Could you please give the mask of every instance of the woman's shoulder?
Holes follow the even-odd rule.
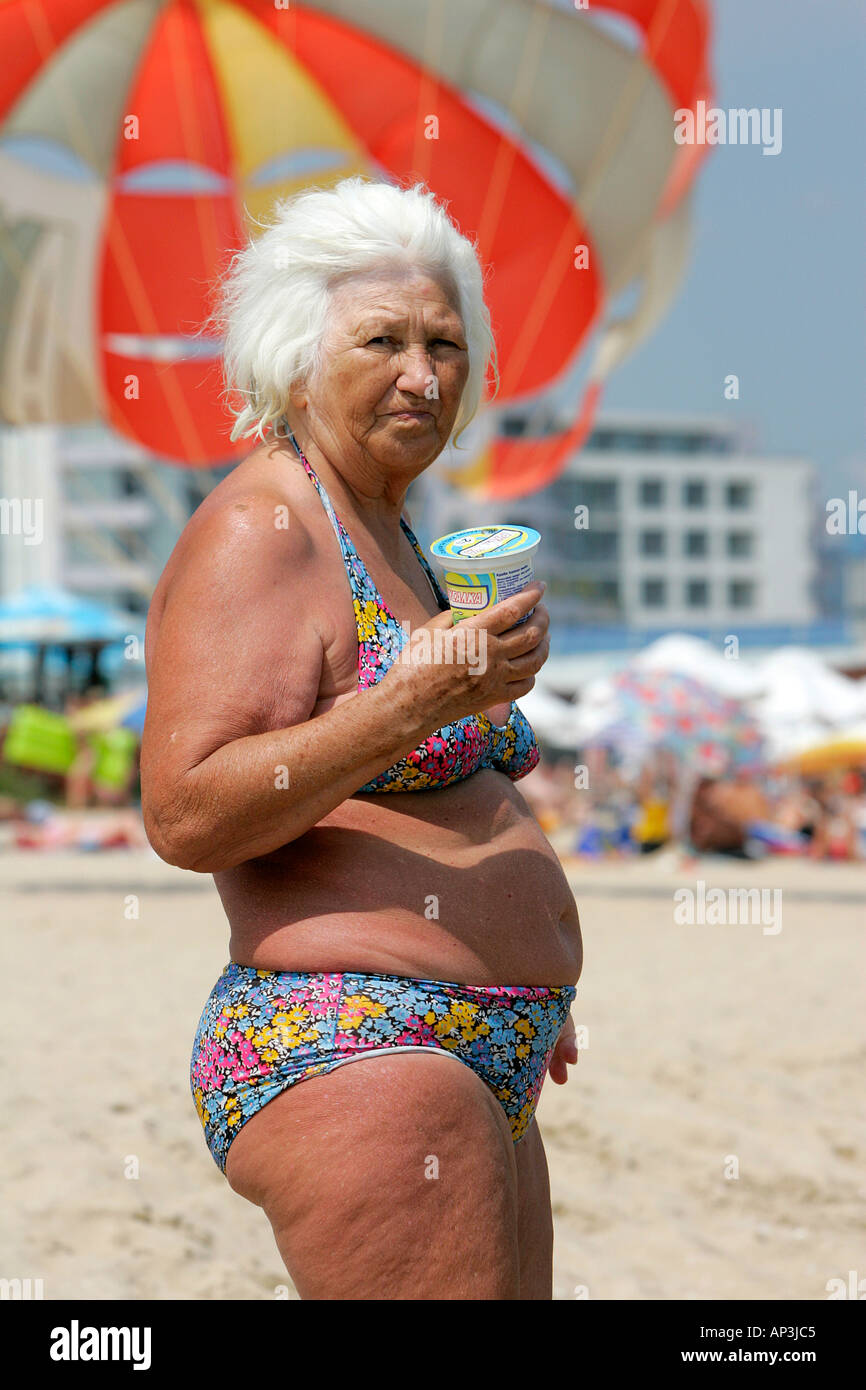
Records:
[[[259,447],[245,458],[212,489],[189,519],[182,535],[193,534],[203,525],[230,526],[232,520],[239,523],[244,520],[243,513],[251,513],[246,519],[250,523],[264,520],[273,529],[273,521],[285,514],[295,519],[299,527],[306,529],[309,518],[322,510],[320,502],[301,465],[272,444]]]
[[[253,565],[260,579],[268,572],[292,567],[297,574],[299,566],[313,562],[316,553],[309,522],[315,515],[311,500],[321,508],[302,469],[294,469],[271,448],[261,448],[246,458],[213,488],[185,524],[154,591],[152,604],[163,605],[172,586],[181,578],[188,579],[195,575],[229,580],[238,571]]]

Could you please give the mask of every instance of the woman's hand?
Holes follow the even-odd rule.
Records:
[[[444,611],[409,633],[408,641],[382,682],[409,679],[417,705],[439,726],[522,697],[534,687],[536,674],[549,656],[549,612],[540,601],[545,585],[538,580],[521,592],[454,626],[450,611]],[[534,609],[525,623],[519,621]]]
[[[555,1046],[548,1068],[548,1072],[552,1080],[557,1084],[565,1084],[568,1079],[568,1066],[577,1064],[578,1054],[575,1027],[570,1013],[566,1019]]]

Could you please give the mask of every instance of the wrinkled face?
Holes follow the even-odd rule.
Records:
[[[336,449],[336,457],[364,459],[371,464],[415,474],[435,458],[447,442],[455,422],[469,370],[467,344],[454,287],[416,269],[397,267],[342,280],[333,292],[320,372],[307,386],[292,394],[292,405],[305,411],[304,418],[318,444]]]

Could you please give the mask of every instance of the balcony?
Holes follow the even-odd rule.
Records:
[[[70,530],[90,529],[95,527],[115,529],[140,530],[152,524],[156,518],[156,510],[153,503],[146,498],[129,497],[101,499],[90,501],[77,501],[67,500],[64,504],[63,517],[66,528]]]

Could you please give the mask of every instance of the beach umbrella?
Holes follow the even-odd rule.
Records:
[[[721,695],[736,699],[748,699],[761,693],[764,687],[758,664],[755,660],[726,658],[718,646],[702,638],[679,632],[670,632],[657,639],[641,650],[630,662],[636,669],[675,671],[715,690]]]
[[[520,698],[519,705],[541,741],[559,749],[573,749],[575,745],[574,720],[575,706],[550,690],[537,680],[532,690]]]
[[[113,608],[59,588],[48,586],[34,586],[20,590],[0,601],[0,647],[6,654],[21,650],[33,657],[34,664],[33,689],[37,703],[44,703],[50,654],[58,651],[65,659],[65,681],[69,680],[76,654],[83,652],[89,665],[88,681],[92,683],[101,679],[99,669],[100,654],[106,649],[118,649],[132,637],[143,646],[144,627],[141,615]]]
[[[47,586],[32,586],[18,591],[0,601],[0,645],[22,646],[55,645],[59,646],[117,642],[142,632],[142,619],[140,615],[122,611],[59,588]]]
[[[866,769],[866,725],[833,738],[825,739],[787,758],[779,765],[782,770],[803,775],[819,775],[830,772],[857,769]]]
[[[673,297],[688,261],[691,185],[709,144],[675,139],[676,112],[698,113],[711,98],[707,0],[596,0],[586,11],[546,0],[315,0],[292,5],[253,0],[0,0],[0,271],[5,289],[0,301],[0,419],[12,424],[105,418],[114,428],[177,465],[194,466],[245,454],[249,441],[228,442],[231,419],[220,398],[219,341],[196,335],[210,310],[209,288],[234,251],[257,233],[276,200],[312,183],[326,186],[349,174],[428,183],[480,250],[497,344],[501,386],[496,409],[550,389],[603,322],[607,304],[637,285],[634,310],[606,324],[595,351],[586,395],[572,426],[545,440],[496,439],[459,482],[499,497],[521,495],[555,476],[590,427],[604,379],[650,332]]]
[[[744,705],[681,673],[630,667],[610,679],[611,700],[606,721],[589,736],[586,743],[625,749],[632,758],[638,750],[647,754],[655,749],[667,749],[695,771],[711,774],[734,768],[758,767],[763,764],[764,750],[760,730]]]
[[[866,716],[866,680],[850,678],[833,669],[819,653],[808,649],[789,647],[776,650],[762,661],[759,668],[762,690],[753,708],[767,726],[782,725],[794,728],[799,724],[814,721],[826,725],[828,738],[835,729],[841,730]]]

